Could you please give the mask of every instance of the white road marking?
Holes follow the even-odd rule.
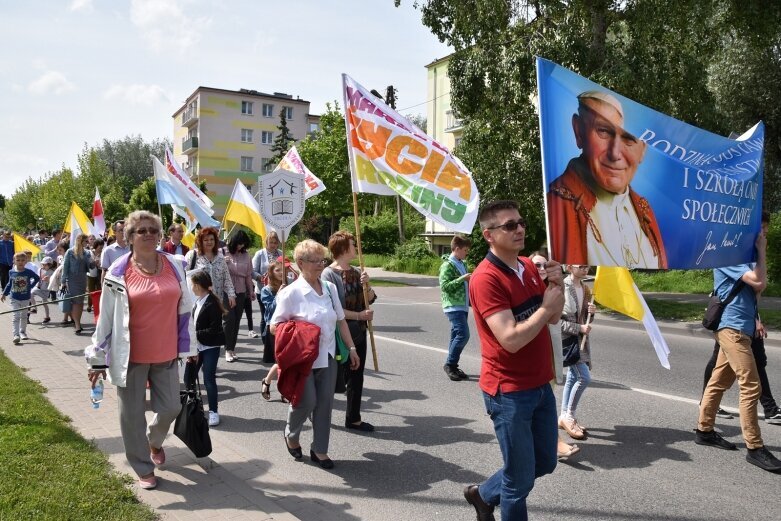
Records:
[[[694,405],[700,405],[698,400],[645,389],[631,387],[627,387],[629,390],[643,394],[673,401],[677,401]],[[426,350],[447,354],[449,350],[401,340],[389,337],[378,335],[374,335],[375,339],[394,343]],[[738,413],[737,409],[726,407],[721,407],[731,413]],[[616,383],[614,382],[606,382],[609,383]]]

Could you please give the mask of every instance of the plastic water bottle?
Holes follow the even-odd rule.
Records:
[[[99,377],[95,385],[91,390],[90,397],[93,409],[98,409],[103,398],[104,392],[104,385],[102,377]]]

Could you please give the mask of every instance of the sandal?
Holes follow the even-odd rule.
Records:
[[[264,400],[269,401],[270,399],[270,384],[264,379],[261,383],[261,396],[262,396]]]

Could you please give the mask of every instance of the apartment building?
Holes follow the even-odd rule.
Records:
[[[271,147],[279,131],[280,112],[284,110],[291,135],[298,141],[318,129],[320,116],[309,114],[310,102],[288,94],[276,92],[272,94],[246,89],[236,91],[200,86],[189,96],[184,104],[173,114],[174,134],[174,155],[193,180],[206,182],[209,197],[215,202],[215,219],[221,220],[237,177],[255,194],[258,176],[273,170],[276,165],[271,162]]]
[[[426,133],[452,151],[461,139],[463,124],[451,106],[450,85],[448,73],[449,56],[435,60],[425,66],[427,70],[427,121]],[[423,236],[434,253],[441,255],[450,251],[450,242],[453,236],[453,232],[427,218]]]

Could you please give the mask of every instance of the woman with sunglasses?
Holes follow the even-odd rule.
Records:
[[[562,340],[562,345],[569,339],[576,338],[581,347],[579,353],[580,357],[578,361],[569,366],[564,387],[559,422],[559,427],[567,432],[574,439],[585,439],[587,432],[586,428],[579,423],[575,416],[577,407],[584,391],[591,381],[590,368],[591,368],[589,334],[592,328],[591,324],[586,324],[589,315],[593,315],[597,309],[591,301],[591,291],[582,281],[589,273],[589,265],[567,265],[570,274],[564,280],[564,287],[565,303],[561,322]]]
[[[553,362],[556,377],[555,381],[551,381],[551,384],[554,388],[556,382],[561,382],[561,361],[560,357],[561,349],[561,338],[560,323],[548,325],[553,346],[554,358]],[[541,278],[547,283],[547,273],[546,266],[548,253],[544,250],[533,252],[529,257],[535,266]],[[581,449],[575,444],[567,444],[559,435],[557,447],[557,456],[559,460],[564,460],[578,453]]]
[[[298,243],[294,250],[294,258],[300,269],[301,276],[277,294],[275,311],[270,321],[269,332],[275,336],[282,323],[289,321],[304,321],[319,327],[319,347],[310,374],[306,377],[303,394],[295,405],[291,399],[284,436],[288,453],[297,460],[302,458],[303,454],[299,439],[305,420],[310,416],[313,427],[313,442],[310,449],[310,460],[325,469],[331,469],[334,465],[328,454],[331,420],[337,371],[336,350],[336,327],[349,350],[350,369],[355,370],[360,366],[360,360],[353,343],[336,287],[333,283],[320,279],[326,263],[326,247],[312,240],[305,240]],[[278,355],[277,360],[283,375],[286,370],[285,362]],[[277,337],[277,352],[279,353],[280,341]]]
[[[100,314],[91,345],[84,351],[90,367],[88,377],[94,387],[100,377],[105,377],[116,386],[121,433],[128,462],[139,477],[139,485],[143,490],[156,488],[155,466],[164,464],[166,458],[162,446],[171,424],[180,411],[178,358],[198,355],[191,346],[188,328],[192,304],[183,264],[171,255],[156,250],[160,239],[162,225],[159,217],[147,211],[135,211],[128,216],[124,229],[131,251],[113,262],[106,273],[100,303]],[[145,414],[147,380],[151,383],[150,402],[154,415],[148,425]]]

